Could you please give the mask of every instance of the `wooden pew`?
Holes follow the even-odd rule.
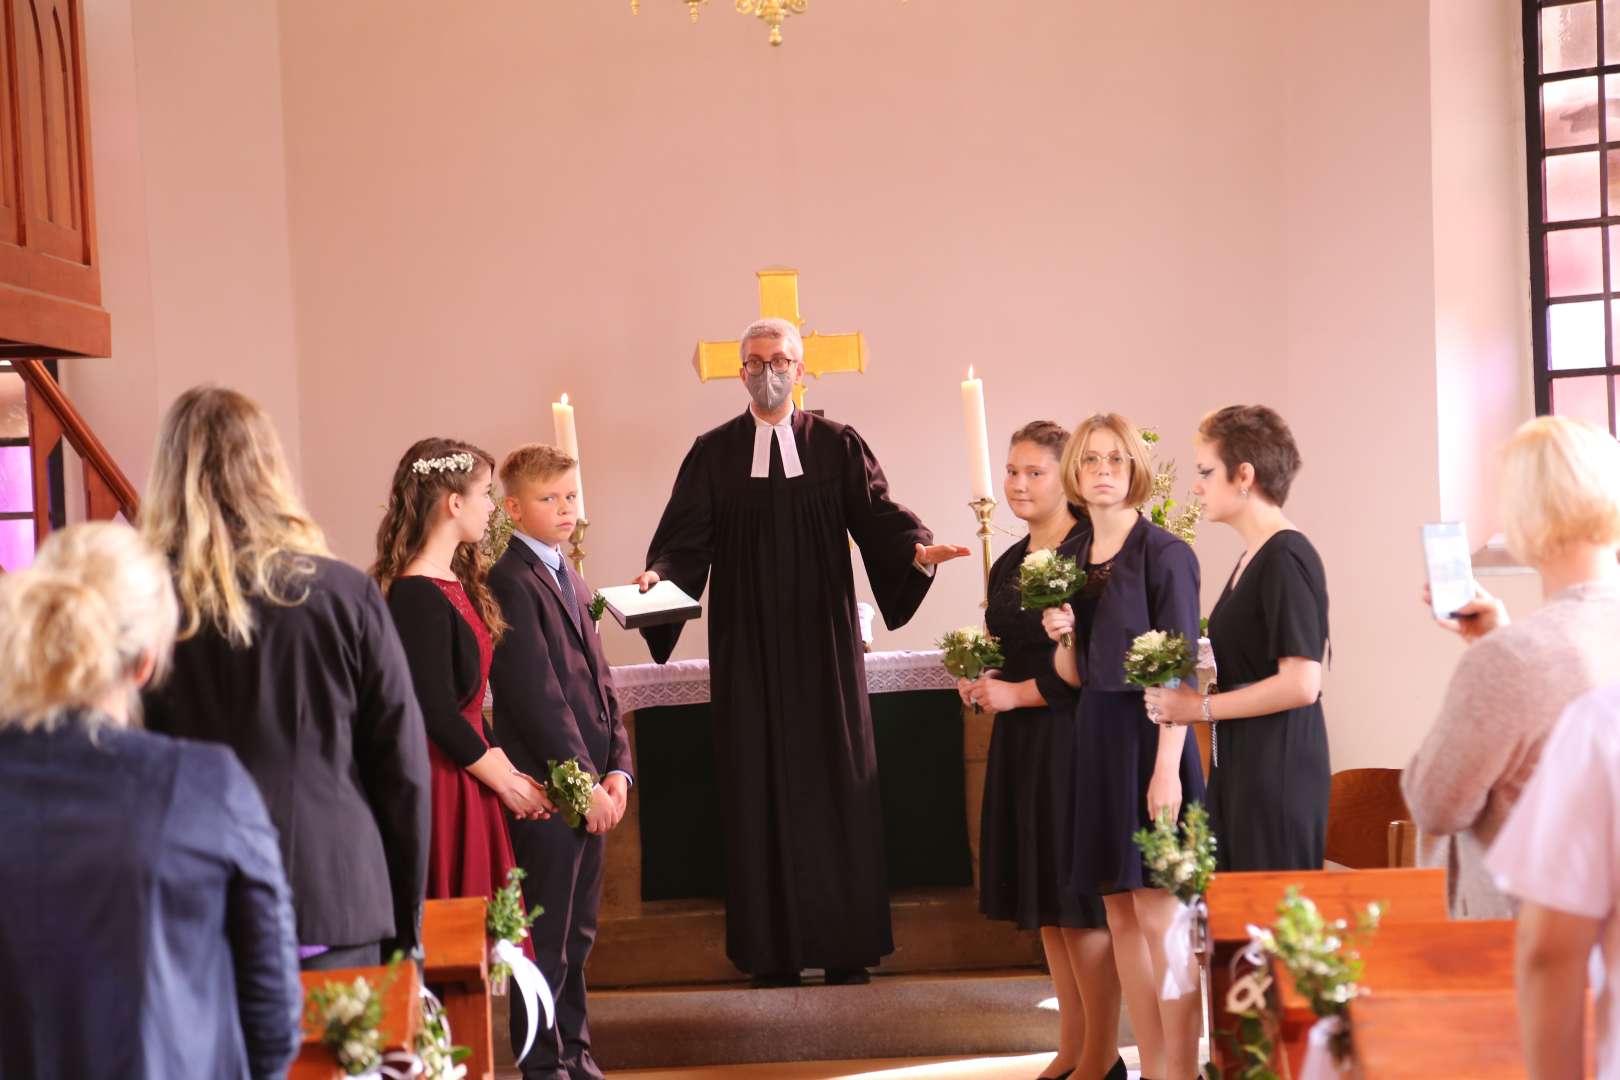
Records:
[[[465,1062],[468,1080],[494,1080],[494,1060],[486,921],[487,901],[481,897],[426,901],[422,928],[425,981],[444,1003],[453,1044],[470,1047],[472,1054]]]
[[[1353,1029],[1362,1023],[1364,1009],[1371,1003],[1429,995],[1481,995],[1481,1008],[1496,1009],[1502,996],[1511,1012],[1513,995],[1515,923],[1511,920],[1430,922],[1388,922],[1359,947],[1364,967],[1361,984],[1368,994],[1351,1005],[1350,1015]],[[1308,1032],[1316,1019],[1305,998],[1300,995],[1279,963],[1272,963],[1279,1008],[1279,1038],[1293,1073],[1297,1075],[1304,1058]],[[1425,1056],[1449,1047],[1461,1058],[1470,1055],[1478,1035],[1476,1022],[1450,1029],[1427,1020],[1406,1035],[1425,1047]],[[1387,1027],[1372,1042],[1381,1050],[1400,1040]],[[1492,1053],[1504,1052],[1497,1043],[1507,1036],[1492,1032]],[[1471,1068],[1448,1069],[1448,1075],[1473,1076]],[[1390,1006],[1384,1012],[1393,1017],[1408,1006]],[[1517,1052],[1517,1023],[1513,1021],[1512,1043]],[[1508,1063],[1523,1072],[1519,1057],[1512,1057]]]
[[[1232,958],[1249,942],[1248,924],[1267,925],[1274,921],[1278,904],[1290,886],[1298,886],[1328,918],[1348,917],[1374,900],[1386,905],[1385,926],[1402,922],[1439,922],[1447,919],[1444,870],[1427,868],[1394,869],[1218,873],[1212,881],[1207,898],[1210,913],[1211,967],[1212,1057],[1223,1069],[1237,1064],[1224,1033],[1236,1031],[1236,1022],[1224,1010],[1230,986]]]
[[[1397,1078],[1467,1077],[1474,1080],[1519,1080],[1526,1075],[1514,992],[1510,983],[1506,988],[1474,991],[1397,993],[1373,996],[1355,1003],[1351,1036],[1354,1054],[1366,1080]]]
[[[421,1019],[420,991],[421,983],[415,964],[403,962],[397,966],[397,975],[384,993],[381,1029],[385,1051],[412,1050]],[[344,1073],[337,1065],[331,1052],[320,1043],[320,1032],[306,1027],[300,1051],[287,1075],[287,1080],[342,1080]],[[329,982],[350,981],[362,975],[375,987],[383,985],[388,979],[389,968],[373,967],[302,972],[301,979],[306,1000],[311,991]]]

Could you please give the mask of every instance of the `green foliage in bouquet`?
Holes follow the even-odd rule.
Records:
[[[599,622],[608,602],[605,597],[600,591],[595,591],[588,606],[588,612],[592,622]]]
[[[486,921],[486,934],[491,941],[507,941],[518,946],[529,934],[529,927],[543,914],[544,909],[538,906],[525,914],[520,882],[527,875],[523,869],[514,866],[508,872],[505,885],[495,892],[487,908]],[[510,968],[503,962],[496,962],[491,969],[490,978],[493,983],[503,983],[510,976]]]
[[[1052,550],[1043,548],[1028,553],[1020,563],[1018,574],[1018,586],[1023,610],[1042,610],[1063,604],[1085,585],[1086,575],[1074,557],[1059,555]]]
[[[1168,890],[1184,905],[1205,894],[1214,875],[1216,840],[1209,827],[1208,813],[1201,804],[1194,802],[1186,807],[1179,827],[1167,809],[1161,810],[1152,828],[1141,828],[1131,837],[1143,856],[1152,886]]]
[[[1149,688],[1163,686],[1177,679],[1185,680],[1196,671],[1196,650],[1183,635],[1159,630],[1150,630],[1138,636],[1127,649],[1124,664],[1126,681],[1133,685]]]
[[[592,796],[598,777],[582,767],[578,760],[572,758],[564,762],[548,761],[549,776],[547,786],[548,797],[562,813],[569,826],[577,829],[592,807]]]
[[[946,633],[936,644],[944,653],[943,664],[947,671],[959,678],[976,679],[985,671],[1000,668],[1005,662],[999,641],[979,626],[967,626]]]

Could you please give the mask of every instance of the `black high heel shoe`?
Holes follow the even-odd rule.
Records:
[[[1052,1076],[1041,1075],[1037,1080],[1069,1080],[1074,1070],[1070,1069],[1059,1074]]]
[[[1128,1080],[1128,1070],[1122,1058],[1116,1058],[1116,1061],[1101,1080]]]

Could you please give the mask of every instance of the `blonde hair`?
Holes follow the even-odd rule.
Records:
[[[1147,501],[1153,490],[1154,471],[1151,455],[1137,428],[1127,418],[1115,413],[1093,415],[1078,425],[1064,449],[1060,467],[1064,491],[1070,502],[1082,508],[1086,505],[1081,493],[1080,476],[1081,461],[1087,440],[1093,432],[1104,431],[1114,435],[1122,445],[1131,466],[1130,479],[1125,501],[1128,505],[1139,506]]]
[[[243,394],[219,387],[197,387],[182,393],[165,414],[139,518],[142,535],[171,563],[183,612],[182,641],[209,624],[239,648],[252,644],[254,621],[249,596],[289,607],[304,602],[315,567],[310,556],[330,556],[323,535],[296,494],[279,438],[264,409]]]
[[[508,453],[500,465],[499,477],[503,494],[509,496],[518,496],[521,486],[531,482],[548,480],[576,467],[576,460],[557,447],[541,443],[530,443],[519,447]]]
[[[1564,417],[1547,416],[1528,421],[1517,430],[1504,451],[1501,479],[1501,512],[1510,550],[1519,560],[1536,564],[1572,543],[1620,544],[1620,444],[1609,433],[1589,424]]]
[[[0,725],[49,730],[73,710],[88,708],[125,686],[131,696],[130,718],[137,716],[138,690],[133,678],[145,660],[151,659],[154,679],[166,672],[178,621],[178,607],[166,564],[129,526],[112,523],[79,524],[52,534],[42,545],[31,568],[0,578],[0,700],[5,703]]]

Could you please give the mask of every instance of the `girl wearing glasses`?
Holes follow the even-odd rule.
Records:
[[[1093,534],[1083,553],[1088,581],[1072,603],[1044,612],[1046,633],[1055,641],[1054,666],[1061,679],[1079,688],[1074,743],[1074,842],[1068,891],[1102,896],[1111,933],[1116,968],[1139,1045],[1144,1079],[1188,1080],[1196,1075],[1200,1012],[1197,993],[1160,1001],[1167,965],[1162,941],[1179,904],[1169,892],[1149,887],[1143,860],[1130,837],[1164,811],[1176,818],[1184,803],[1203,799],[1203,777],[1196,746],[1182,727],[1156,726],[1147,715],[1142,691],[1124,681],[1124,656],[1130,643],[1149,628],[1178,633],[1194,642],[1198,636],[1200,568],[1190,546],[1138,513],[1151,494],[1153,473],[1150,455],[1138,430],[1122,416],[1105,413],[1082,422],[1069,441],[1061,466],[1065,492],[1089,517]],[[1197,983],[1190,958],[1184,980]]]
[[[1205,506],[1205,517],[1231,526],[1245,539],[1245,550],[1211,613],[1209,631],[1222,693],[1213,697],[1189,688],[1147,691],[1149,707],[1164,722],[1180,726],[1200,722],[1213,724],[1209,809],[1220,871],[1317,870],[1323,865],[1331,775],[1326,728],[1320,699],[1322,666],[1328,643],[1328,598],[1322,561],[1310,541],[1285,518],[1282,509],[1301,459],[1288,425],[1266,406],[1230,406],[1207,415],[1199,426],[1196,453],[1198,480],[1193,489]]]

